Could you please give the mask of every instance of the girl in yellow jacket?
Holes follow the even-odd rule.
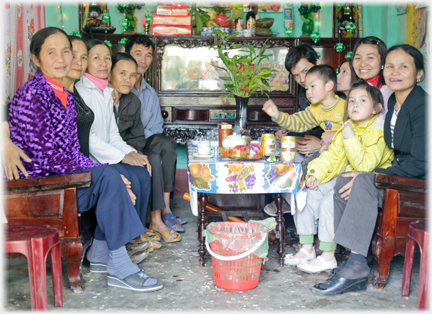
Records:
[[[306,204],[302,211],[295,211],[294,220],[300,240],[301,248],[297,254],[290,254],[285,257],[285,263],[289,265],[295,265],[304,272],[315,273],[336,268],[337,264],[334,254],[337,245],[333,240],[333,232],[334,218],[333,201],[334,187],[337,176],[346,171],[354,171],[371,172],[378,168],[386,168],[390,166],[393,159],[393,151],[385,144],[383,131],[384,121],[384,116],[380,113],[383,101],[381,91],[362,80],[353,85],[348,95],[347,102],[347,112],[350,119],[336,133],[328,150],[323,152],[319,157],[310,162],[306,177],[307,195]],[[317,257],[313,246],[314,236],[318,232],[320,243],[320,250],[324,252]]]

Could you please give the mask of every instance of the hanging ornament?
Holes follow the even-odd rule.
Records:
[[[290,27],[286,27],[285,32],[286,37],[291,37],[292,35],[292,28]]]
[[[82,34],[78,31],[74,31],[70,34],[73,36],[77,36],[76,37],[82,38]]]
[[[112,45],[110,41],[106,40],[104,42],[110,49],[112,46]]]
[[[349,32],[353,32],[356,28],[355,24],[353,22],[349,22],[345,25],[345,29]]]
[[[317,57],[320,58],[321,57],[321,53],[317,51],[316,50]]]
[[[352,58],[353,54],[352,52],[348,52],[345,56],[345,60],[346,59]]]
[[[126,30],[128,26],[128,21],[125,17],[125,19],[122,19],[121,22],[121,27]]]
[[[337,76],[340,72],[339,68],[338,67],[335,72],[336,72]]]
[[[118,43],[119,44],[124,47],[125,47],[127,40],[126,38],[122,38]]]
[[[145,23],[146,25],[150,25],[152,20],[152,19],[151,15],[147,14],[145,14]]]
[[[310,37],[315,43],[321,39],[321,34],[317,31],[316,31],[312,33]]]
[[[105,23],[109,23],[109,15],[108,13],[104,13],[102,16],[102,22]]]
[[[338,53],[342,52],[345,48],[345,47],[343,43],[339,43],[335,44],[334,48]]]

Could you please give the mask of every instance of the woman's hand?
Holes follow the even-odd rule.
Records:
[[[3,146],[2,157],[5,174],[8,180],[19,179],[20,177],[18,172],[18,168],[27,179],[28,174],[20,159],[21,158],[27,162],[31,162],[32,160],[18,147],[8,138],[3,138]]]
[[[119,98],[120,98],[117,90],[115,88],[112,93],[113,100],[113,104],[114,106],[119,103]]]
[[[132,192],[131,187],[131,183],[124,175],[120,174],[121,177],[127,189],[129,195],[134,206],[136,203],[136,197],[134,193]]]
[[[339,190],[338,193],[342,195],[340,195],[342,199],[347,200],[349,199],[349,197],[354,180],[361,172],[346,172],[348,173],[343,173],[341,176],[345,178],[353,177],[352,178],[352,180],[350,181]]]
[[[305,137],[296,139],[296,149],[302,154],[307,155],[305,154],[310,154],[320,150],[321,146],[320,141],[317,137],[309,135],[305,135]]]
[[[280,113],[278,108],[271,99],[268,99],[264,104],[262,110],[267,113],[270,117],[276,120],[279,116],[279,112]]]
[[[283,129],[279,130],[275,133],[275,140],[279,143],[281,143],[281,138],[285,136],[287,136],[287,130]]]
[[[151,166],[146,155],[144,155],[134,152],[130,152],[129,154],[125,155],[125,156],[121,162],[122,163],[137,166],[146,166],[148,171],[151,177]]]
[[[350,122],[345,122],[343,126],[343,129],[341,133],[344,138],[344,139],[348,139],[355,136],[354,130]]]
[[[305,183],[306,187],[307,187],[312,190],[317,190],[318,185],[317,184],[317,180],[314,176],[310,176],[306,181]]]

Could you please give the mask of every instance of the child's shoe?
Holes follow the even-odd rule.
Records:
[[[286,255],[284,260],[286,265],[294,266],[297,265],[303,261],[307,261],[315,259],[316,257],[315,249],[313,249],[311,253],[307,252],[308,251],[303,248],[302,248],[298,251],[306,254],[306,255],[302,257],[294,257],[294,254],[288,254]]]
[[[322,263],[319,265],[311,265],[310,263],[306,262],[298,263],[297,268],[305,272],[313,274],[313,273],[317,273],[325,271],[331,270],[337,267],[337,262],[335,258],[334,257],[331,261],[327,262],[320,256],[316,258]]]

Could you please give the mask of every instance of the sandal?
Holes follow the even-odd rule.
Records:
[[[166,242],[177,242],[181,241],[181,235],[178,233],[172,230],[167,230],[161,233],[162,237],[162,239]],[[170,237],[172,234],[176,234],[177,238],[174,239],[170,239]]]
[[[148,236],[150,238],[154,240],[160,241],[159,240],[161,239],[161,235],[160,232],[149,229],[146,229],[146,232],[144,234]]]
[[[160,249],[162,245],[159,241],[153,240],[149,240],[150,245],[149,246],[147,249],[148,252],[152,252],[155,249]]]
[[[179,232],[185,232],[184,228],[182,227],[178,227],[176,228],[172,226],[176,225],[180,225],[175,217],[172,213],[165,213],[167,214],[163,214],[162,217],[163,222],[167,225],[167,227],[174,231]]]
[[[175,215],[172,213],[165,213],[167,214],[162,214],[164,215],[169,218],[165,218],[167,219],[170,219],[174,220],[179,224],[183,225],[183,224],[187,223],[187,220],[185,219],[180,218],[180,217]]]
[[[187,223],[187,220],[186,219],[182,219],[181,217],[174,215],[177,220],[179,223],[180,224],[182,225]]]
[[[141,292],[147,292],[159,290],[163,288],[163,284],[157,282],[157,280],[153,278],[148,275],[142,270],[138,272],[123,279],[121,279],[113,275],[108,275],[108,285],[111,286],[129,290]],[[150,283],[156,281],[156,284],[148,284],[146,287],[146,282]]]

